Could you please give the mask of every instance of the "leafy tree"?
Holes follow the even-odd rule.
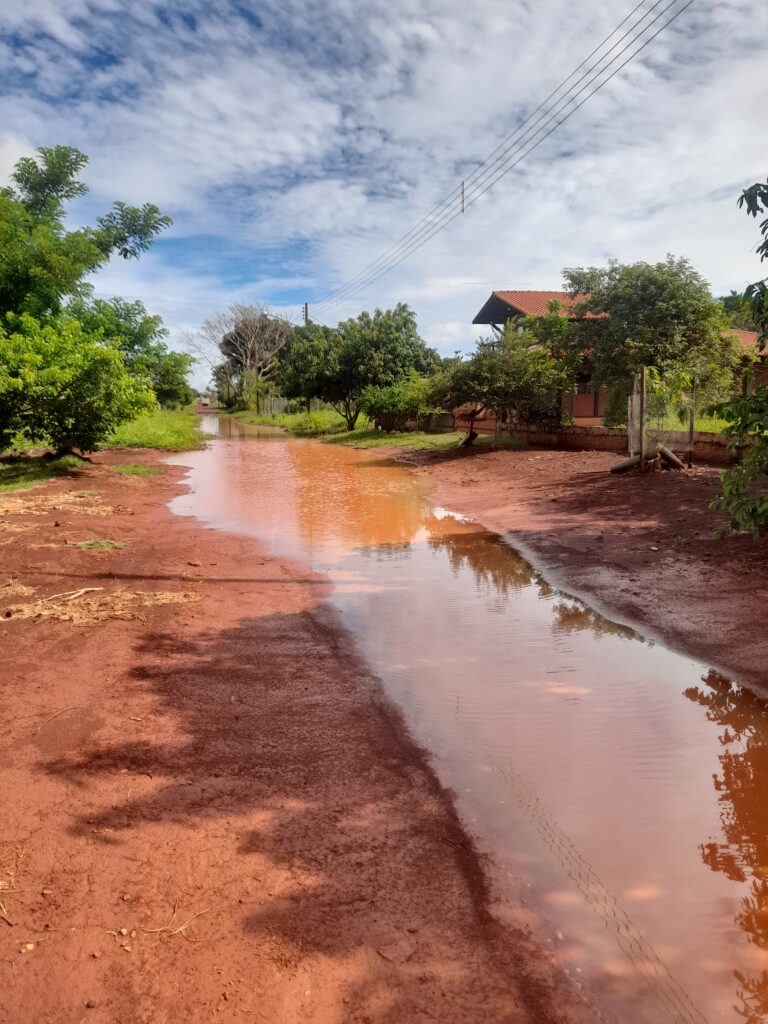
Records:
[[[85,193],[88,187],[76,177],[87,163],[87,157],[72,147],[40,147],[37,158],[25,157],[18,161],[11,177],[14,185],[0,190],[0,312],[29,313],[39,318],[56,315],[66,297],[87,295],[90,290],[85,278],[107,262],[114,253],[127,258],[135,258],[148,249],[157,234],[170,225],[171,220],[150,203],[138,208],[118,202],[92,226],[69,231],[64,228],[65,203]]]
[[[285,397],[302,401],[310,412],[312,398],[318,398],[325,389],[326,374],[331,364],[330,353],[335,340],[335,332],[333,328],[311,322],[295,328],[289,341],[279,354],[276,382],[281,394]]]
[[[363,397],[367,388],[386,388],[406,378],[411,371],[429,375],[440,363],[437,353],[427,347],[418,334],[415,315],[407,305],[400,303],[392,310],[376,309],[373,315],[367,312],[339,324],[335,330],[315,324],[295,329],[290,343],[280,355],[280,389],[286,397],[304,399],[319,398],[329,404],[344,417],[348,429],[353,431],[363,407]]]
[[[500,339],[478,341],[475,351],[467,360],[454,365],[442,389],[438,385],[435,397],[450,407],[466,406],[465,416],[470,421],[470,438],[474,431],[474,423],[486,409],[492,410],[499,420],[554,429],[562,423],[562,396],[573,385],[578,359],[570,339],[568,321],[552,308],[545,318],[528,318],[521,324],[508,322]]]
[[[363,412],[372,419],[386,432],[405,430],[408,421],[417,421],[440,410],[431,402],[432,384],[430,379],[419,374],[412,369],[407,376],[390,385],[370,385],[364,390],[361,403]]]
[[[694,358],[700,371],[720,370],[721,338],[728,325],[723,308],[711,295],[707,283],[686,260],[668,255],[665,261],[655,264],[641,262],[625,265],[613,260],[604,268],[566,268],[563,273],[569,291],[574,295],[589,296],[575,308],[587,317],[578,323],[577,332],[584,349],[589,351],[594,378],[600,385],[630,381],[643,365],[656,367],[663,373],[671,367],[690,367]]]
[[[742,293],[732,290],[728,295],[721,296],[717,299],[722,305],[727,315],[730,326],[736,329],[754,331],[758,328],[748,302]]]
[[[42,323],[28,314],[8,314],[0,328],[0,447],[5,447],[17,433],[21,433],[32,442],[52,443],[59,453],[78,447],[81,451],[92,451],[120,423],[152,407],[154,396],[149,387],[128,372],[116,342],[104,342],[99,333],[89,335],[76,320],[63,318]]]
[[[363,394],[366,388],[373,386],[386,387],[403,378],[412,370],[422,373],[431,373],[439,364],[437,353],[428,347],[418,335],[415,315],[405,303],[398,303],[393,310],[376,309],[373,314],[366,312],[340,323],[328,351],[321,397],[343,415],[349,430],[354,428],[363,406]]]
[[[159,404],[163,406],[186,405],[194,399],[194,392],[186,380],[195,361],[190,354],[169,350],[163,339],[169,335],[159,316],[149,315],[140,300],[131,302],[115,297],[109,300],[75,300],[66,307],[65,314],[81,323],[86,333],[96,334],[100,331],[103,338],[117,343],[129,371],[132,375],[149,383]]]
[[[711,411],[728,422],[726,431],[735,446],[747,446],[741,462],[722,473],[722,495],[713,503],[713,507],[728,512],[731,529],[750,533],[755,537],[768,528],[768,496],[761,485],[768,470],[768,389],[764,385],[754,386],[748,375],[742,397],[715,405]],[[768,278],[748,285],[743,298],[758,332],[761,349],[768,345]],[[739,208],[746,206],[746,212],[755,218],[761,213],[768,213],[768,182],[755,184],[744,190],[738,201]],[[762,260],[768,259],[768,216],[760,224],[762,240],[757,249]]]

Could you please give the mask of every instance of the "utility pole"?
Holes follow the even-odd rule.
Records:
[[[304,324],[308,326],[309,320],[308,302],[303,304],[303,316]]]

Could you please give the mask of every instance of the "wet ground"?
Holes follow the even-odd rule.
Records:
[[[230,438],[176,460],[189,468],[190,493],[173,502],[175,511],[194,514],[212,527],[259,537],[276,552],[299,559],[328,574],[335,586],[333,599],[391,698],[402,708],[415,739],[433,752],[440,779],[457,792],[459,810],[490,859],[499,916],[521,921],[520,892],[533,922],[544,921],[553,955],[583,986],[607,1019],[626,1021],[762,1021],[768,1017],[768,720],[765,703],[702,664],[648,641],[554,589],[501,538],[430,503],[423,481],[407,469],[364,451],[300,441],[212,416],[204,426]]]

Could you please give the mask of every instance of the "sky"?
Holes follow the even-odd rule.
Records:
[[[91,158],[84,175],[91,192],[71,206],[71,224],[91,223],[117,199],[136,204],[155,202],[175,223],[138,262],[115,258],[92,279],[96,294],[138,299],[165,319],[174,348],[205,319],[234,302],[264,302],[297,320],[305,300],[313,317],[329,324],[367,309],[406,302],[415,310],[422,335],[443,354],[470,349],[478,331],[470,322],[493,289],[558,289],[563,267],[661,259],[669,252],[688,257],[719,295],[764,275],[754,251],[759,230],[735,204],[742,188],[768,175],[768,5],[762,0],[696,0],[670,27],[470,208],[392,272],[338,302],[317,305],[384,252],[473,171],[636,5],[629,0],[360,0],[197,0],[161,5],[141,0],[4,0],[0,16],[0,183],[18,158],[43,145],[74,145]],[[646,0],[635,19],[655,2]]]

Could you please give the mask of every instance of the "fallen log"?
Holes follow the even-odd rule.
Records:
[[[613,465],[610,469],[610,473],[621,473],[640,465],[641,460],[641,456],[638,454],[629,457]],[[646,462],[651,461],[656,455],[656,450],[645,452],[645,458]]]
[[[678,457],[678,456],[664,445],[660,443],[657,446],[658,453],[661,457],[671,468],[678,469],[684,469],[686,468],[683,462]]]

